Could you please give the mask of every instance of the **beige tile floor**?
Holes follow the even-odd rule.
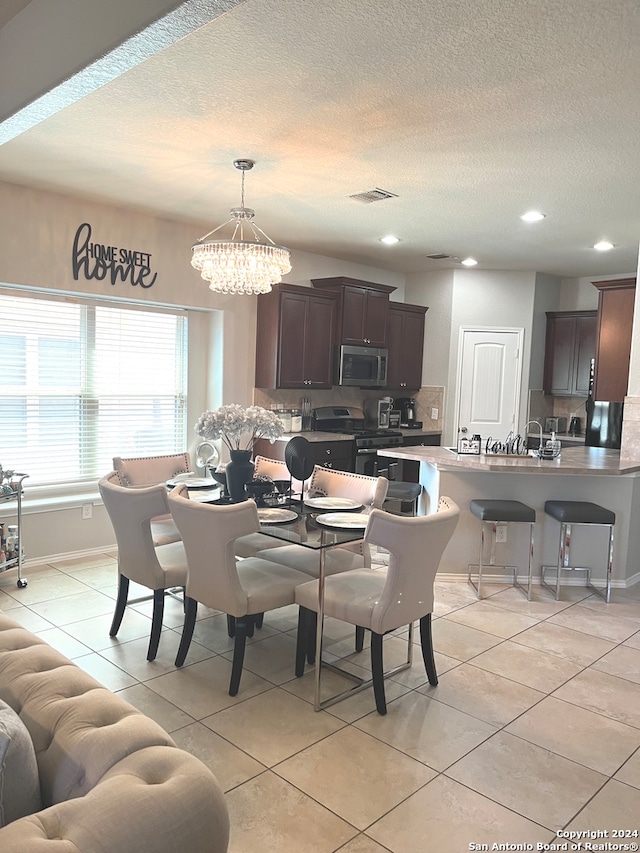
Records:
[[[417,645],[413,667],[387,682],[388,716],[376,715],[371,691],[364,691],[317,714],[313,709],[313,669],[300,680],[293,677],[296,613],[293,607],[269,614],[248,647],[239,695],[228,697],[231,650],[224,614],[202,608],[186,664],[180,671],[173,666],[182,624],[181,603],[168,597],[158,659],[146,663],[151,608],[148,600],[130,604],[117,640],[108,637],[116,590],[116,554],[106,553],[27,569],[28,587],[18,591],[13,574],[0,575],[0,608],[163,726],[181,747],[195,754],[214,771],[225,791],[232,823],[230,853],[258,849],[264,853],[425,853],[451,853],[502,846],[560,843],[558,830],[608,830],[640,830],[640,586],[614,596],[610,606],[580,587],[564,588],[565,601],[557,602],[540,590],[531,603],[511,587],[495,585],[482,603],[465,583],[437,581],[433,632],[440,683],[435,689],[428,684]],[[353,629],[330,620],[326,627],[328,656],[348,655],[347,665],[357,674],[368,671],[368,653],[353,654]],[[385,660],[390,666],[401,661],[406,645],[406,631],[385,639]],[[339,690],[344,678],[329,672],[324,687]]]

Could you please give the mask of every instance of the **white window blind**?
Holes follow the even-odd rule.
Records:
[[[63,298],[54,299],[0,292],[0,463],[6,468],[30,473],[30,484],[56,484],[94,480],[112,469],[112,457],[161,454],[185,450],[186,440],[187,320],[185,313]]]

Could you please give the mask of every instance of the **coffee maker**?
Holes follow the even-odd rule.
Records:
[[[390,397],[385,397],[381,399],[366,399],[364,405],[364,427],[370,429],[388,429],[390,425],[390,413],[393,401]]]
[[[418,423],[416,419],[416,402],[414,398],[396,398],[394,405],[400,412],[400,428],[414,428]]]

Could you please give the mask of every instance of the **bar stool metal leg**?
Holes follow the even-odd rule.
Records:
[[[606,604],[610,603],[611,589],[612,564],[613,560],[614,538],[614,526],[609,524],[609,534],[608,553],[606,575],[605,586],[603,590],[595,586],[590,582],[590,577],[588,580],[588,584],[591,589],[602,597],[603,597]]]

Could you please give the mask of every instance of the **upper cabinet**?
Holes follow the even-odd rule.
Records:
[[[596,350],[597,311],[577,311],[573,312],[547,312],[547,324],[543,392],[560,396],[587,396],[589,391],[590,366]]]
[[[420,389],[422,382],[423,347],[424,341],[425,316],[428,309],[423,306],[390,302],[389,306],[387,326],[388,365],[387,372],[387,388],[399,388]]]
[[[335,293],[339,301],[335,343],[349,345],[363,345],[377,347],[387,347],[387,323],[389,307],[389,295],[397,288],[389,286],[362,281],[345,277],[335,277],[312,280],[313,287]]]
[[[314,291],[310,288],[281,283],[272,288],[272,292],[258,296],[255,383],[258,388],[332,388],[332,377],[333,340],[335,335],[337,299],[334,293]]]
[[[597,339],[595,361],[594,389],[593,396],[595,400],[606,402],[623,402],[627,392],[635,296],[636,278],[591,282],[599,291]]]

